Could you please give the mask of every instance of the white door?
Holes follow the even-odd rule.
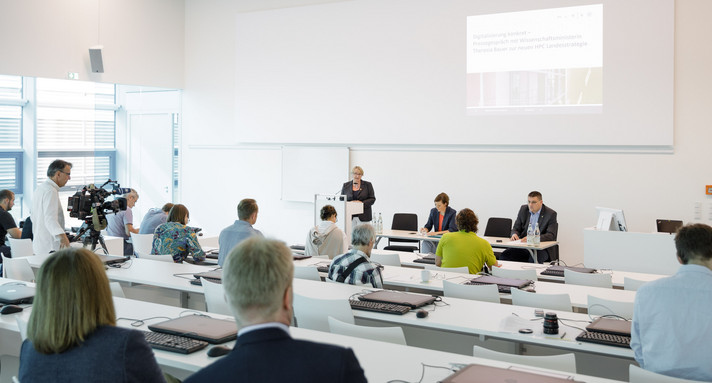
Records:
[[[130,114],[129,121],[130,138],[129,145],[129,182],[127,186],[136,190],[139,194],[139,200],[133,210],[134,220],[134,226],[139,227],[141,219],[150,208],[162,206],[166,203],[172,201],[172,158],[173,138],[172,115],[168,112],[158,114]]]

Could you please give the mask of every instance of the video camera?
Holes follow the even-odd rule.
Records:
[[[127,209],[127,202],[125,198],[120,197],[110,201],[104,201],[109,196],[127,194],[131,192],[131,188],[121,188],[118,182],[110,179],[98,188],[93,184],[87,185],[68,198],[68,209],[70,217],[80,219],[88,223],[96,215],[99,221],[105,221],[105,214],[110,213],[116,213]],[[112,188],[106,189],[107,185]]]

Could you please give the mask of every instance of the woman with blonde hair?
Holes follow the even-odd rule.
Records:
[[[116,327],[116,317],[108,279],[102,263],[96,255],[87,249],[67,248],[52,254],[43,264],[38,273],[35,299],[27,330],[28,336],[21,347],[19,378],[22,383],[43,382],[165,382],[164,378],[151,349],[140,331]]]

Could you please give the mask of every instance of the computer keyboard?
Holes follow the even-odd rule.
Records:
[[[497,285],[498,289],[500,293],[510,294],[511,292],[511,286]],[[484,283],[476,282],[475,280],[471,280],[463,283],[465,285],[487,285],[491,283]]]
[[[585,331],[575,338],[579,341],[600,344],[613,346],[626,348],[630,348],[631,337],[629,336],[616,335],[598,332],[589,332]]]
[[[148,331],[142,331],[147,342],[153,348],[178,353],[189,354],[202,349],[208,345],[208,342],[185,337],[181,336],[161,333]]]
[[[433,257],[426,257],[428,256],[420,258],[414,260],[413,262],[417,263],[430,264],[435,264],[435,258]]]
[[[561,277],[564,277],[564,269],[568,269],[572,271],[583,273],[591,273],[595,272],[595,269],[589,268],[580,267],[566,266],[567,267],[559,266],[551,266],[541,272],[541,275]]]
[[[355,300],[349,300],[352,309],[371,311],[385,313],[393,314],[402,315],[410,311],[410,307],[409,306],[378,302]]]

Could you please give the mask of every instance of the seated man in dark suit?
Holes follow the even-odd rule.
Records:
[[[557,212],[543,204],[542,195],[539,191],[533,191],[528,194],[528,201],[527,205],[522,205],[519,211],[511,233],[511,240],[519,240],[526,241],[528,226],[538,223],[540,231],[540,238],[541,242],[550,241],[556,241],[558,231]],[[500,257],[500,260],[527,262],[533,262],[529,252],[524,249],[506,249]],[[537,252],[538,263],[543,263],[549,260],[558,260],[558,245],[545,250],[541,250]]]
[[[227,355],[188,378],[185,383],[206,382],[366,382],[363,370],[351,349],[301,340],[292,339],[288,329],[292,318],[292,284],[294,269],[291,252],[285,244],[279,241],[254,236],[243,241],[229,253],[223,268],[223,284],[227,301],[235,315],[238,328],[238,336],[234,349]]]

